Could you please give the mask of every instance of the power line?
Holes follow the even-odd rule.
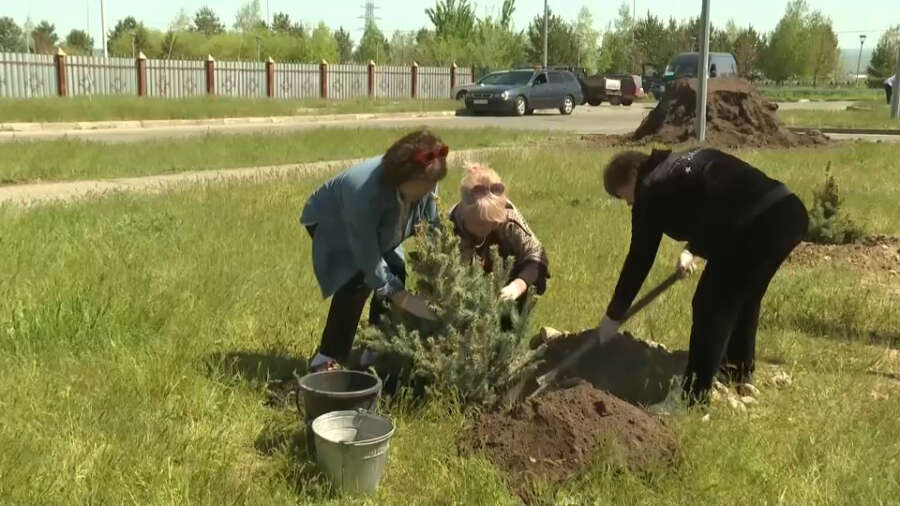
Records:
[[[365,28],[372,25],[382,18],[376,17],[375,11],[380,8],[375,5],[374,1],[368,1],[362,6],[364,10],[364,15],[357,19],[365,19],[365,26],[361,29],[365,30]]]

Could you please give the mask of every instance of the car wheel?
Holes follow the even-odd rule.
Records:
[[[562,104],[560,106],[559,110],[562,115],[571,115],[575,107],[574,98],[568,95],[563,98]]]
[[[457,94],[456,99],[457,100],[465,100],[466,96],[466,91],[461,91]]]
[[[621,97],[617,96],[613,96],[609,98],[609,101],[610,105],[617,106],[621,105],[622,101],[621,102]]]
[[[624,99],[621,103],[625,106],[631,106],[633,103],[633,99]]]
[[[588,101],[588,104],[595,107],[601,105],[602,101],[601,99],[592,99]]]
[[[535,111],[535,109],[530,107],[528,107],[525,114],[529,116],[533,115]]]
[[[527,101],[524,96],[517,96],[515,102],[514,113],[518,116],[523,116],[527,113],[528,107]]]

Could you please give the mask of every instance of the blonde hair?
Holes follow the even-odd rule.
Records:
[[[494,226],[504,223],[507,219],[507,201],[506,194],[500,195],[495,195],[489,191],[484,195],[476,197],[470,192],[474,187],[480,185],[488,187],[496,183],[502,183],[499,175],[492,169],[483,164],[472,163],[466,166],[466,172],[462,180],[460,192],[461,200],[460,207],[464,221],[474,226]]]

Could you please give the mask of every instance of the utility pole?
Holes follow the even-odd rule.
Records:
[[[697,107],[697,134],[699,142],[704,142],[706,137],[707,86],[708,82],[709,64],[710,11],[710,0],[702,0],[701,29],[700,39],[701,47],[698,64]]]
[[[897,63],[896,61],[894,81],[892,88],[891,115],[892,119],[896,120],[900,119],[900,46],[898,46]]]
[[[548,4],[548,0],[544,0],[544,42],[543,63],[543,67],[546,69],[548,66],[548,11],[549,13]]]
[[[108,57],[107,39],[106,36],[105,23],[104,0],[100,0],[101,28],[101,38],[102,42],[103,54],[104,58]]]
[[[859,85],[860,66],[861,62],[861,55],[864,43],[867,37],[864,33],[858,37],[860,37],[860,48],[858,57],[858,61],[857,70],[855,78],[856,84],[855,82],[857,88]]]

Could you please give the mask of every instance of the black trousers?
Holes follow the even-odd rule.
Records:
[[[358,273],[333,294],[318,352],[340,361],[345,361],[352,349],[358,325],[366,302],[373,291],[364,283],[364,274]],[[370,305],[369,322],[374,325],[389,309],[389,302],[375,294]],[[406,271],[388,263],[389,268],[405,285],[406,277]],[[315,226],[307,227],[309,234],[314,236]]]
[[[891,104],[892,94],[892,86],[885,83],[884,87],[886,95],[886,101],[889,106]]]
[[[692,402],[705,401],[716,374],[722,366],[731,373],[731,379],[749,383],[755,367],[755,345],[761,303],[771,280],[783,262],[804,237],[808,226],[808,214],[802,202],[793,194],[781,200],[739,231],[731,246],[716,254],[710,255],[693,299],[693,318],[688,361],[683,383],[684,391]]]

